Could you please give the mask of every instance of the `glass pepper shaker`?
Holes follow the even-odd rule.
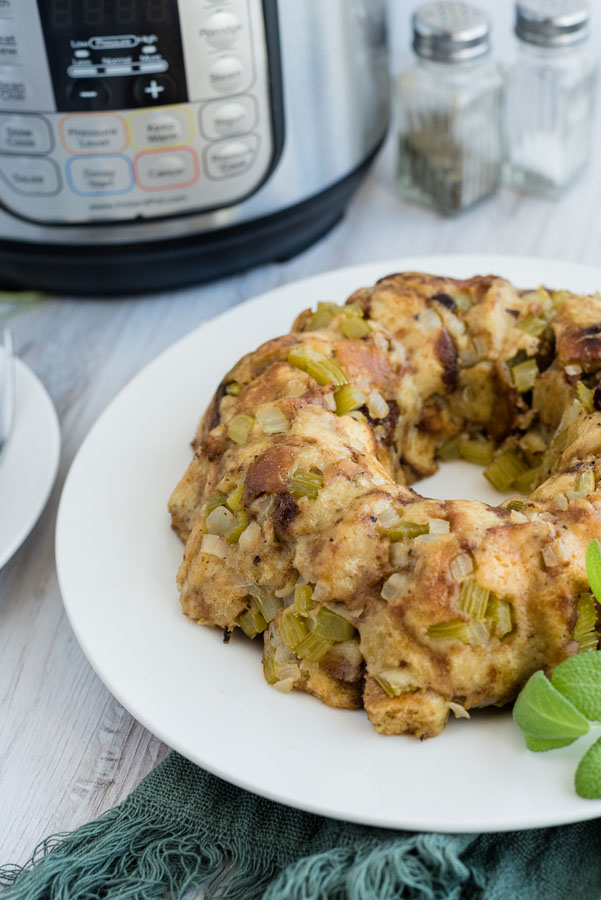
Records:
[[[503,147],[502,128],[503,81],[500,71],[490,60],[490,25],[485,13],[463,2],[436,2],[419,7],[413,16],[413,47],[416,57],[415,65],[398,79],[396,87],[396,112],[398,132],[397,178],[400,194],[405,199],[427,205],[445,213],[456,213],[473,205],[496,190],[501,180]]]
[[[515,32],[518,39],[517,57],[507,74],[506,113],[507,159],[505,170],[505,182],[519,189],[554,197],[574,181],[584,168],[589,158],[597,76],[595,58],[587,40],[589,35],[589,9],[586,0],[520,0],[516,4]]]

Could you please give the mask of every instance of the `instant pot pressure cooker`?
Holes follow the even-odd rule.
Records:
[[[221,275],[267,260],[286,258],[307,246],[337,221],[383,138],[389,112],[383,0],[17,0],[0,0],[0,286],[30,286],[53,290],[102,293],[151,290]]]

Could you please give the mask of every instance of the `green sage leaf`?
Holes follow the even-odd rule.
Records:
[[[575,786],[577,794],[586,799],[601,799],[601,738],[599,738],[588,750],[581,760],[576,771],[575,778]]]
[[[551,739],[545,739],[535,738],[527,734],[525,736],[525,741],[527,749],[534,752],[545,752],[550,750],[559,749],[573,743],[577,738]]]
[[[601,602],[601,546],[598,540],[596,538],[588,544],[585,561],[587,576],[591,590],[598,602]]]
[[[532,675],[520,693],[514,706],[513,715],[516,724],[528,735],[533,738],[548,740],[558,740],[575,739],[589,731],[589,723],[582,713],[556,689],[541,670]]]
[[[551,678],[552,685],[580,711],[588,719],[594,721],[601,721],[601,651],[592,651],[585,653],[580,653],[566,660],[556,667]]]

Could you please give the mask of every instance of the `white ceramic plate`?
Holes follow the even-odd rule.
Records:
[[[259,646],[237,635],[224,647],[219,631],[190,624],[180,612],[174,578],[183,548],[171,530],[165,503],[191,458],[189,443],[201,414],[223,374],[238,357],[269,338],[288,330],[297,312],[321,299],[341,302],[355,289],[393,271],[413,269],[461,277],[495,272],[524,287],[546,285],[584,291],[601,289],[601,269],[533,259],[467,256],[392,260],[330,272],[279,288],[223,314],[178,342],[137,375],[105,411],[84,442],[67,478],[59,510],[56,546],[58,572],[65,605],[77,637],[95,670],[121,703],[152,732],[193,761],[232,783],[294,807],[356,822],[397,828],[454,832],[507,830],[558,824],[601,816],[601,803],[578,799],[571,784],[583,743],[547,754],[529,754],[507,711],[477,711],[470,720],[452,721],[441,737],[422,743],[407,737],[384,737],[373,731],[364,713],[331,709],[305,694],[283,695],[268,687],[262,677]],[[419,489],[432,495],[499,501],[474,465],[455,463],[446,466]]]
[[[60,433],[58,420],[51,400],[40,381],[23,362],[15,358],[15,417],[13,430],[4,456],[0,465],[0,568],[11,558],[32,530],[45,505],[56,476],[60,453]]]

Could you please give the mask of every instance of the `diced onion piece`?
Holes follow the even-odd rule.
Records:
[[[368,322],[357,316],[349,316],[340,323],[340,330],[344,337],[351,339],[358,340],[368,335],[372,329]]]
[[[463,368],[472,368],[478,361],[478,355],[473,345],[460,349],[459,356],[460,363]]]
[[[353,410],[348,413],[348,416],[354,419],[359,422],[364,423],[368,421],[366,417],[361,411],[357,410]]]
[[[425,330],[431,330],[437,329],[441,327],[441,320],[435,311],[429,308],[424,308],[419,316],[419,320]]]
[[[517,478],[527,471],[527,467],[513,451],[504,451],[496,457],[493,461],[484,471],[484,475],[494,488],[500,491],[507,491],[514,483]]]
[[[437,454],[440,459],[444,461],[448,461],[458,459],[461,457],[460,448],[460,439],[458,436],[447,441],[440,446]]]
[[[484,357],[488,355],[490,348],[488,337],[484,334],[480,334],[473,337],[473,343],[476,351],[480,357]]]
[[[462,311],[466,311],[470,309],[473,304],[471,298],[467,295],[463,294],[453,293],[451,295],[454,300],[456,305],[458,309]]]
[[[236,443],[241,445],[246,443],[254,422],[253,417],[247,414],[237,414],[230,422],[228,428],[228,437]]]
[[[343,311],[344,308],[333,302],[325,302],[321,301],[317,303],[317,311],[311,315],[310,322],[310,329],[314,330],[327,327],[335,316],[339,313]]]
[[[429,534],[445,534],[450,532],[450,524],[447,520],[439,518],[432,518],[428,520]]]
[[[415,537],[414,542],[416,544],[422,544],[433,543],[439,540],[441,536],[440,534],[433,534],[425,533],[427,534],[422,534]]]
[[[407,682],[407,676],[404,670],[400,668],[389,668],[383,670],[373,677],[378,684],[390,698],[398,696],[402,693],[407,693],[411,688]]]
[[[404,568],[408,566],[410,561],[410,549],[405,543],[391,543],[389,549],[389,557],[390,565],[395,568]]]
[[[314,605],[312,600],[313,594],[313,588],[307,584],[300,585],[296,585],[294,592],[294,609],[297,614],[308,614],[312,609]]]
[[[309,617],[308,624],[310,631],[330,641],[337,642],[348,640],[355,636],[356,630],[353,625],[348,622],[341,616],[324,606],[318,611],[316,615]]]
[[[593,413],[594,407],[594,391],[586,386],[582,380],[577,383],[577,392],[578,398],[584,409],[587,414]]]
[[[493,460],[494,447],[493,443],[487,440],[473,439],[460,439],[459,446],[460,456],[469,462],[481,465],[488,465]]]
[[[367,402],[367,395],[358,388],[350,384],[346,384],[335,391],[334,396],[336,407],[336,413],[340,416],[347,414],[352,411],[356,410]]]
[[[532,316],[527,316],[516,323],[515,327],[529,335],[536,337],[540,337],[545,330],[547,326],[546,320]]]
[[[470,714],[464,706],[452,701],[448,701],[448,709],[454,713],[455,718],[465,718],[470,719]]]
[[[582,368],[580,364],[569,364],[564,367],[565,372],[569,376],[574,376],[582,374]]]
[[[266,622],[268,623],[274,620],[277,614],[283,605],[283,602],[272,594],[267,592],[260,592],[255,598],[254,603]]]
[[[552,568],[564,565],[567,561],[559,540],[552,543],[545,545],[541,551],[544,563],[547,568]]]
[[[500,639],[510,633],[513,629],[512,606],[507,600],[492,595],[488,603],[486,622],[492,634]]]
[[[599,642],[599,635],[596,630],[597,612],[597,603],[591,593],[580,593],[577,608],[577,619],[573,637],[580,644],[579,652],[585,652],[591,650],[596,650]]]
[[[237,488],[228,495],[226,502],[227,507],[234,513],[239,512],[243,509],[242,498],[244,487],[241,483]]]
[[[512,509],[510,517],[510,522],[518,524],[524,524],[529,521],[527,517],[523,513],[513,510]]]
[[[303,639],[309,634],[309,632],[304,620],[294,612],[292,607],[288,607],[279,617],[279,631],[283,642],[290,651],[294,652]]]
[[[248,514],[243,510],[242,510],[236,514],[236,519],[235,524],[231,531],[226,536],[226,541],[230,544],[234,544],[238,543],[240,537],[245,530],[248,524]]]
[[[562,493],[557,493],[553,499],[557,508],[564,511],[568,509],[568,501],[566,495]]]
[[[331,640],[329,640],[316,632],[312,632],[303,639],[297,647],[296,652],[297,656],[306,661],[313,662],[319,662],[327,653],[331,648],[333,644]]]
[[[408,538],[414,538],[418,536],[429,532],[429,526],[426,524],[422,524],[410,522],[402,522],[401,524],[388,531],[388,538],[392,543]]]
[[[317,473],[309,472],[298,467],[292,476],[289,487],[290,494],[295,498],[306,497],[310,499],[316,499],[323,486],[324,482],[323,476]]]
[[[349,382],[343,369],[332,359],[326,357],[308,348],[300,346],[290,351],[288,358],[289,364],[300,368],[316,380],[319,385],[324,386],[332,382],[335,386],[341,386]]]
[[[406,591],[408,580],[406,575],[399,573],[393,573],[384,583],[381,590],[381,597],[388,601],[393,601],[398,599]]]
[[[225,389],[226,394],[233,396],[239,396],[242,390],[242,385],[234,381],[226,384]]]
[[[243,612],[238,616],[236,621],[247,636],[252,639],[259,633],[265,631],[267,624],[260,612],[256,608],[253,607]]]
[[[222,491],[217,491],[210,495],[205,506],[205,510],[207,515],[217,508],[226,504],[227,498],[227,494]]]
[[[219,557],[219,558],[224,559],[228,556],[229,550],[228,545],[223,538],[215,534],[204,534],[201,543],[201,552]]]
[[[275,499],[273,495],[265,494],[253,501],[250,507],[255,514],[259,524],[262,524],[271,513],[275,504]]]
[[[283,411],[277,405],[264,407],[256,412],[256,419],[263,432],[270,435],[275,434],[284,433],[288,431],[290,427],[289,421]]]
[[[369,414],[372,418],[377,419],[385,418],[389,415],[390,409],[386,401],[379,391],[374,388],[369,395],[367,404]]]
[[[461,584],[458,602],[459,608],[477,622],[483,622],[486,616],[487,607],[490,595],[490,591],[484,588],[472,581],[465,581]]]
[[[377,517],[379,526],[386,530],[392,529],[401,523],[401,519],[397,511],[391,506],[389,506],[382,511]]]
[[[530,390],[534,387],[535,381],[538,374],[538,367],[535,359],[531,358],[512,367],[511,371],[514,384],[519,393],[524,393]]]
[[[247,552],[253,548],[256,544],[261,535],[261,529],[257,522],[251,522],[247,527],[240,535],[238,542],[239,547],[243,552]]]
[[[584,491],[570,490],[565,493],[566,494],[568,501],[573,501],[583,499],[587,496]]]
[[[224,536],[231,530],[235,522],[235,516],[226,506],[218,506],[207,516],[206,523],[207,530],[210,534]]]
[[[450,571],[452,576],[455,581],[459,582],[474,571],[474,564],[472,556],[468,553],[462,553],[452,558],[449,564]]]
[[[487,629],[482,623],[474,621],[465,622],[460,620],[452,620],[430,626],[427,630],[428,637],[435,639],[458,640],[466,644],[479,644],[486,643],[490,637]]]
[[[577,482],[576,489],[580,492],[589,493],[595,490],[595,475],[591,468],[580,474]]]

